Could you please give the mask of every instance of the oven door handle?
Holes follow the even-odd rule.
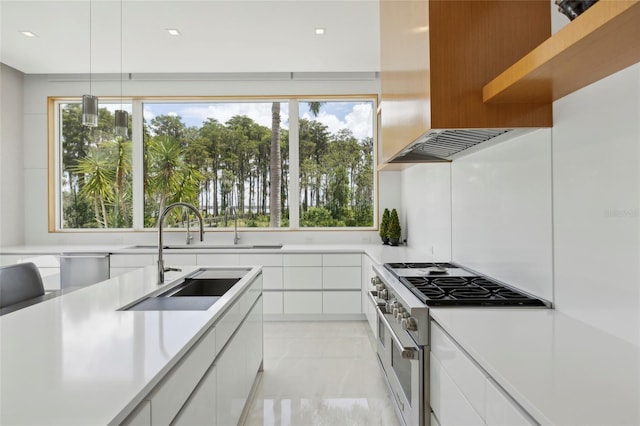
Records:
[[[418,349],[414,346],[405,346],[394,332],[390,325],[388,321],[382,312],[380,306],[375,309],[377,309],[379,319],[382,321],[386,329],[388,330],[393,342],[399,350],[403,359],[415,359]]]

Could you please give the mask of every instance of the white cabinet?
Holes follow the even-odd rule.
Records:
[[[322,269],[322,289],[354,289],[361,290],[361,266],[342,266],[338,267],[334,266],[324,266]]]
[[[271,291],[265,290],[263,294],[264,314],[281,314],[284,312],[283,307],[283,291]]]
[[[322,294],[322,312],[330,314],[354,314],[361,313],[361,291],[328,291],[324,290]]]
[[[196,254],[197,262],[197,266],[235,266],[240,265],[240,255],[236,253],[215,253],[211,254],[208,253],[204,254]]]
[[[468,425],[469,426],[476,426],[484,424],[483,420],[479,415],[472,407],[442,366],[432,351],[430,361],[430,395],[431,407],[440,424],[443,426],[453,425],[458,426]]]
[[[318,314],[322,313],[322,291],[291,291],[287,292],[284,292],[283,299],[283,313],[288,314]]]
[[[38,269],[42,279],[44,288],[47,291],[59,290],[61,288],[60,279],[60,266],[59,255],[49,254],[22,254],[18,255],[0,255],[0,266],[6,266],[21,263],[34,263]]]
[[[501,426],[535,425],[537,424],[449,335],[435,322],[431,320],[430,391],[431,407],[436,418],[442,426],[454,425],[481,424]]]
[[[120,424],[123,426],[152,426],[151,417],[151,405],[149,401],[144,401]]]
[[[154,426],[169,425],[173,420],[216,356],[216,328],[209,331],[199,342],[180,362],[162,381],[150,395],[151,406],[151,414]]]
[[[152,265],[156,265],[157,257],[150,254],[110,254],[110,276],[113,277],[119,275],[144,267]]]
[[[513,401],[511,397],[506,394],[492,379],[487,378],[486,383],[486,424],[492,426],[521,426],[536,425],[537,423]]]
[[[217,379],[216,375],[217,371],[215,366],[212,366],[200,382],[195,390],[174,421],[172,425],[181,426],[187,426],[202,425],[215,426],[217,423],[217,411],[216,407],[217,399]]]
[[[317,290],[322,289],[322,267],[285,267],[283,274],[283,288],[286,290]]]

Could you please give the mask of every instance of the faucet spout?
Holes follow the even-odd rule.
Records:
[[[166,207],[161,213],[158,220],[158,264],[157,262],[158,270],[158,284],[162,284],[164,281],[164,272],[177,269],[173,268],[165,268],[163,257],[163,226],[164,220],[167,215],[173,208],[180,207],[185,207],[192,210],[197,217],[199,222],[199,227],[200,241],[203,241],[204,235],[204,221],[202,215],[197,209],[197,208],[190,204],[182,202],[177,202]]]
[[[238,220],[237,209],[233,206],[228,206],[225,210],[225,223],[228,214],[231,213],[233,214],[234,222],[234,245],[238,245],[240,238],[238,232]]]

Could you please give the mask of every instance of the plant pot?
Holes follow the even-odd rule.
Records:
[[[397,246],[401,243],[400,242],[399,238],[390,238],[389,241],[389,245],[393,246]]]
[[[383,244],[384,245],[388,245],[389,243],[389,238],[387,237],[381,237]]]

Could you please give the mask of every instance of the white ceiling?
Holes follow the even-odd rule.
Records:
[[[108,0],[78,0],[58,1],[0,0],[1,30],[0,61],[27,74],[44,74],[90,73],[105,73],[119,73],[121,53],[120,35],[122,34],[122,72],[127,73],[177,73],[366,72],[379,71],[379,23],[378,0],[286,0],[282,1],[216,0]],[[167,28],[177,28],[182,34],[179,38],[167,34]],[[315,27],[327,28],[324,37],[313,34]],[[29,38],[19,33],[25,30],[31,31],[39,37]],[[122,33],[120,29],[120,9],[122,5]],[[91,32],[91,55],[89,38]]]

